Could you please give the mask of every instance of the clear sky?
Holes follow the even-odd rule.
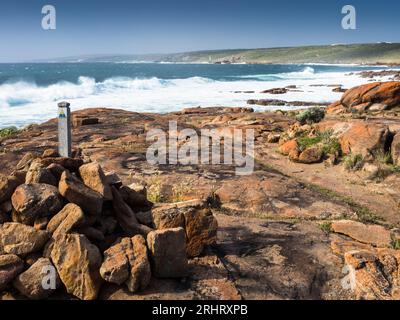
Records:
[[[366,43],[383,41],[392,42],[400,42],[400,0],[394,0],[273,0],[128,0],[0,0],[0,62],[15,61],[93,54],[129,54],[178,52],[210,49],[251,48],[341,43]],[[41,27],[41,8],[47,4],[55,5],[57,12],[57,29],[53,31],[44,31]],[[357,8],[357,30],[342,30],[341,25],[341,8],[348,3]]]

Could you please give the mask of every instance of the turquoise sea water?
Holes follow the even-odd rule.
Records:
[[[265,95],[260,95],[260,90],[287,85],[297,85],[301,89],[287,95],[273,98],[292,100],[315,101],[328,101],[335,100],[337,95],[328,90],[317,90],[315,85],[336,83],[347,86],[366,81],[345,74],[366,70],[380,70],[386,68],[381,66],[306,65],[297,64],[291,65],[240,65],[136,63],[39,63],[35,64],[0,64],[0,127],[12,125],[21,126],[34,122],[41,122],[53,117],[57,102],[64,100],[71,102],[73,110],[88,107],[106,107],[123,108],[134,111],[165,112],[180,110],[185,107],[202,106],[245,106],[248,99],[269,97]],[[254,91],[254,93],[243,93],[239,91]]]

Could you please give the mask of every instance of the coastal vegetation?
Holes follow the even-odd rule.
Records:
[[[71,57],[54,60],[60,62],[79,60],[85,62],[110,62],[135,61],[191,63],[219,63],[217,64],[242,63],[277,64],[312,63],[328,63],[333,64],[337,63],[352,64],[400,64],[400,43],[375,43],[371,44],[338,44],[314,46],[270,48],[244,49],[212,50],[165,54],[125,55],[103,55]]]

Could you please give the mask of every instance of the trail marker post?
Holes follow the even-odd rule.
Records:
[[[58,140],[59,146],[58,145],[59,152],[60,157],[71,157],[71,150],[72,146],[71,139],[71,122],[70,103],[66,102],[62,102],[58,104]]]

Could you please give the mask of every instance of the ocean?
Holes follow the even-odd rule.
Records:
[[[369,70],[384,70],[385,66],[376,66],[293,64],[294,65],[201,64],[134,63],[37,63],[33,64],[0,64],[0,128],[11,126],[21,127],[33,123],[39,123],[55,117],[57,109],[57,103],[65,100],[71,103],[72,111],[90,107],[102,107],[119,108],[139,112],[157,112],[161,113],[176,111],[189,107],[229,106],[240,107],[247,106],[247,99],[279,99],[289,101],[333,102],[341,97],[341,93],[332,92],[332,87],[320,86],[337,84],[347,88],[368,82],[369,80],[350,73]],[[259,93],[265,89],[295,85],[298,89],[282,95],[273,95]],[[256,110],[270,110],[276,108],[272,106],[265,107],[256,106]],[[250,94],[243,91],[255,91]]]

